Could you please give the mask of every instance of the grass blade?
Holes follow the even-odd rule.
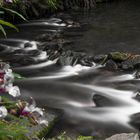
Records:
[[[2,7],[4,8],[3,9],[9,12],[17,15],[24,20],[27,21],[26,18],[25,19],[22,15],[15,11],[11,9],[7,8]]]
[[[17,31],[19,31],[17,27],[14,25],[10,23],[0,19],[0,24],[6,26],[7,26],[16,30]]]
[[[6,37],[6,33],[2,25],[0,25],[0,29],[5,37]]]

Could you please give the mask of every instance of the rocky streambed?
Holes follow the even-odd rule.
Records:
[[[18,25],[21,31],[22,32],[9,34],[8,39],[0,39],[0,56],[1,60],[10,64],[12,69],[17,73],[25,77],[24,79],[16,80],[15,83],[21,89],[21,98],[28,101],[31,95],[39,107],[54,110],[58,110],[63,112],[63,114],[58,122],[52,130],[49,139],[65,131],[73,139],[78,138],[78,135],[91,136],[95,139],[103,140],[107,139],[112,140],[122,139],[133,140],[138,139],[139,129],[139,116],[140,108],[139,97],[140,85],[139,80],[140,76],[139,71],[140,62],[139,39],[139,11],[136,4],[135,4],[130,0],[129,1],[110,3],[108,5],[100,6],[95,10],[88,13],[77,12],[75,13],[71,12],[68,14],[61,13],[49,19],[34,20],[28,23]],[[115,12],[110,12],[110,8]],[[133,9],[131,14],[129,9]],[[108,138],[114,134],[115,136]]]

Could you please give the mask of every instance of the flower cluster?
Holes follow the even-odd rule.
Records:
[[[30,105],[28,102],[22,101],[18,101],[18,103],[16,105],[18,106],[19,112],[20,117],[29,117],[33,124],[45,124],[46,126],[48,125],[48,121],[44,118],[44,113],[42,108],[36,107],[36,104],[35,99],[34,101],[32,97],[31,100],[32,101]]]
[[[48,122],[45,118],[44,113],[42,108],[36,107],[36,104],[35,99],[34,101],[32,97],[31,99],[31,103],[25,102],[27,101],[20,100],[16,101],[12,101],[8,99],[8,101],[3,99],[4,98],[0,96],[0,118],[5,118],[8,114],[8,113],[17,117],[24,118],[26,117],[27,118],[31,121],[31,123],[36,125],[37,124],[44,124],[48,126]],[[13,85],[14,80],[14,76],[11,69],[9,65],[3,62],[0,62],[0,93],[9,93],[11,96],[16,97],[20,96],[20,91],[18,87]],[[11,106],[10,108],[8,108],[10,107],[5,105],[7,104]]]
[[[14,78],[14,76],[11,69],[10,68],[9,64],[3,63],[5,62],[0,62],[0,93],[8,93],[14,97],[16,97],[20,96],[20,91],[18,87],[17,86],[13,86]]]

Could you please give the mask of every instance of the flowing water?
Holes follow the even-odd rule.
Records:
[[[132,115],[140,112],[140,102],[134,99],[140,89],[140,81],[134,78],[135,71],[127,72],[114,72],[105,70],[103,65],[95,65],[92,67],[78,65],[74,66],[65,66],[61,67],[56,64],[57,59],[53,61],[49,60],[46,52],[40,51],[38,55],[34,54],[31,57],[36,63],[28,65],[22,65],[22,62],[26,57],[32,54],[23,52],[31,52],[38,49],[38,44],[42,43],[35,41],[35,37],[42,34],[60,32],[64,32],[66,39],[72,40],[71,44],[64,46],[73,50],[83,50],[91,55],[108,53],[112,51],[120,51],[140,53],[139,45],[140,43],[140,17],[140,8],[139,10],[140,2],[137,0],[122,0],[118,2],[99,4],[93,11],[87,12],[70,12],[70,14],[64,14],[58,18],[52,18],[48,19],[36,20],[18,26],[22,32],[10,34],[5,40],[4,38],[0,40],[1,51],[0,54],[4,60],[11,59],[13,63],[20,57],[21,65],[15,63],[12,67],[14,70],[27,78],[16,82],[21,90],[23,98],[27,98],[31,95],[36,100],[38,105],[44,107],[48,107],[64,111],[62,118],[56,127],[56,130],[68,130],[72,132],[80,134],[97,136],[101,134],[103,135],[107,135],[115,133],[130,132],[134,132],[139,131],[133,123]],[[61,19],[68,19],[72,17],[75,20],[81,23],[81,28],[68,27],[65,22],[61,22]],[[14,52],[18,49],[18,53]],[[27,43],[29,45],[25,47]]]

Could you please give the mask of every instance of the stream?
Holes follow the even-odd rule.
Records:
[[[90,55],[103,54],[108,54],[109,52],[118,51],[130,52],[139,54],[140,50],[139,46],[140,42],[140,0],[119,0],[121,1],[100,4],[94,9],[88,12],[77,11],[64,14],[63,13],[48,19],[35,20],[22,24],[18,25],[20,32],[18,33],[10,33],[7,38],[0,38],[0,55],[2,59],[9,61],[14,71],[22,75],[27,78],[15,82],[21,90],[22,98],[28,98],[31,96],[35,99],[38,105],[42,107],[47,107],[64,111],[62,118],[54,128],[53,133],[67,130],[72,133],[96,136],[109,136],[116,133],[131,132],[139,132],[140,104],[140,102],[134,98],[139,95],[140,87],[140,80],[134,78],[135,71],[111,71],[105,70],[103,65],[97,65],[95,64],[91,67],[78,64],[73,66],[68,65],[64,66],[60,66],[56,63],[57,59],[53,60],[49,60],[46,51],[39,50],[39,46],[42,42],[36,41],[36,37],[41,35],[62,32],[66,40],[70,40],[70,43],[64,43],[63,47],[76,51],[80,51],[85,52]],[[72,27],[71,25],[67,25],[65,21],[71,19],[80,23],[81,27]],[[136,113],[138,116],[134,117]]]

